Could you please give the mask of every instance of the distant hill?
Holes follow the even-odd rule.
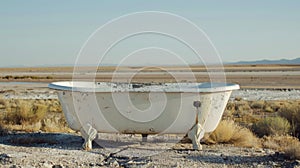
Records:
[[[300,64],[300,58],[295,58],[297,59],[290,59],[292,60],[287,59],[273,60],[266,60],[268,59],[253,61],[242,61],[231,63],[228,64],[243,64],[241,65],[246,64]]]

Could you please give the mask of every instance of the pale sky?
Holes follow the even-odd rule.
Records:
[[[252,60],[269,59],[280,59],[284,58],[289,59],[300,57],[300,1],[296,0],[257,0],[247,1],[233,0],[219,1],[215,0],[209,1],[114,1],[80,1],[76,0],[68,1],[53,0],[49,1],[29,0],[24,1],[18,0],[2,0],[0,4],[0,67],[15,66],[22,65],[27,66],[50,65],[74,64],[79,50],[88,38],[96,29],[112,19],[134,12],[151,11],[158,11],[174,13],[183,17],[193,22],[207,34],[219,53],[224,62],[248,61]],[[126,43],[121,45],[126,47]]]

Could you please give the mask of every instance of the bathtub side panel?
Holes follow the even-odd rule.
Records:
[[[119,132],[124,133],[146,133],[151,134],[162,133],[179,133],[184,134],[195,124],[196,120],[197,108],[193,105],[194,101],[201,101],[200,114],[198,117],[198,121],[204,124],[205,132],[210,132],[214,130],[220,121],[230,95],[232,91],[209,93],[161,93],[166,95],[168,101],[162,113],[148,121],[139,122],[131,118],[130,114],[134,114],[135,108],[146,109],[150,104],[145,100],[149,99],[148,93],[132,93],[130,98],[136,108],[129,106],[117,108],[114,101],[111,93],[96,93],[70,92],[64,91],[59,93],[59,98],[61,102],[64,114],[69,125],[74,130],[80,130],[83,124],[89,123],[100,132],[113,133]],[[153,103],[159,103],[161,95],[154,95],[159,93],[153,93]],[[124,97],[124,93],[115,93],[115,97]],[[157,110],[152,112],[157,114]]]
[[[181,98],[176,101],[173,102],[173,104],[181,104],[180,108],[176,109],[173,109],[178,111],[178,115],[170,127],[163,131],[162,134],[166,133],[177,134],[185,134],[193,127],[196,122],[197,115],[198,111],[194,104],[195,101],[199,101],[205,99],[198,93],[177,93],[182,95]],[[208,108],[209,110],[209,105],[207,102],[200,108]],[[169,118],[165,118],[166,121]]]
[[[190,129],[195,121],[195,110],[193,106],[193,100],[196,100],[193,96],[198,94],[193,94],[189,96],[184,96],[180,93],[151,93],[150,100],[151,98],[151,104],[149,101],[149,93],[130,93],[130,97],[131,105],[127,104],[124,99],[126,99],[126,93],[114,93],[114,96],[108,93],[98,93],[97,96],[99,106],[101,111],[105,119],[109,123],[117,130],[122,133],[143,133],[147,134],[168,133],[186,133],[188,129]],[[163,108],[155,108],[156,107],[160,106],[165,103],[165,107],[164,105]],[[187,110],[190,113],[186,113]],[[123,100],[124,102],[119,102]],[[154,108],[150,108],[153,106]]]
[[[211,102],[211,107],[207,120],[204,125],[204,128],[206,132],[211,132],[215,130],[219,123],[221,119],[232,91],[227,91],[225,92],[216,92],[211,94],[212,104]]]
[[[65,118],[70,128],[76,131],[79,131],[81,127],[76,114],[75,111],[73,103],[72,94],[71,92],[65,91],[59,91],[58,93],[58,97],[60,101]]]

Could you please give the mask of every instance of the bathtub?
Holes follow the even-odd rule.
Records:
[[[142,141],[146,141],[148,135],[155,134],[187,134],[192,141],[194,149],[201,149],[200,141],[203,137],[205,132],[210,132],[214,131],[220,121],[232,91],[240,88],[238,84],[221,83],[121,83],[99,82],[81,82],[71,81],[69,82],[56,82],[49,84],[49,88],[58,90],[58,96],[62,106],[64,114],[68,124],[72,129],[80,132],[85,141],[83,147],[87,150],[92,149],[92,142],[98,133],[113,133],[136,134],[142,134]]]

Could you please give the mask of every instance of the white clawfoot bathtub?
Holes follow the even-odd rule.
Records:
[[[97,133],[118,133],[143,134],[143,140],[145,142],[148,134],[188,134],[188,137],[192,140],[194,149],[201,149],[200,140],[204,135],[205,132],[212,132],[217,126],[220,121],[232,91],[233,90],[239,89],[239,85],[235,84],[211,83],[165,83],[161,84],[147,83],[134,84],[130,83],[89,82],[73,82],[56,82],[49,84],[49,88],[58,90],[58,94],[63,110],[64,114],[69,125],[73,130],[81,131],[82,135],[85,140],[83,147],[88,150],[92,148],[91,142],[95,139]]]

